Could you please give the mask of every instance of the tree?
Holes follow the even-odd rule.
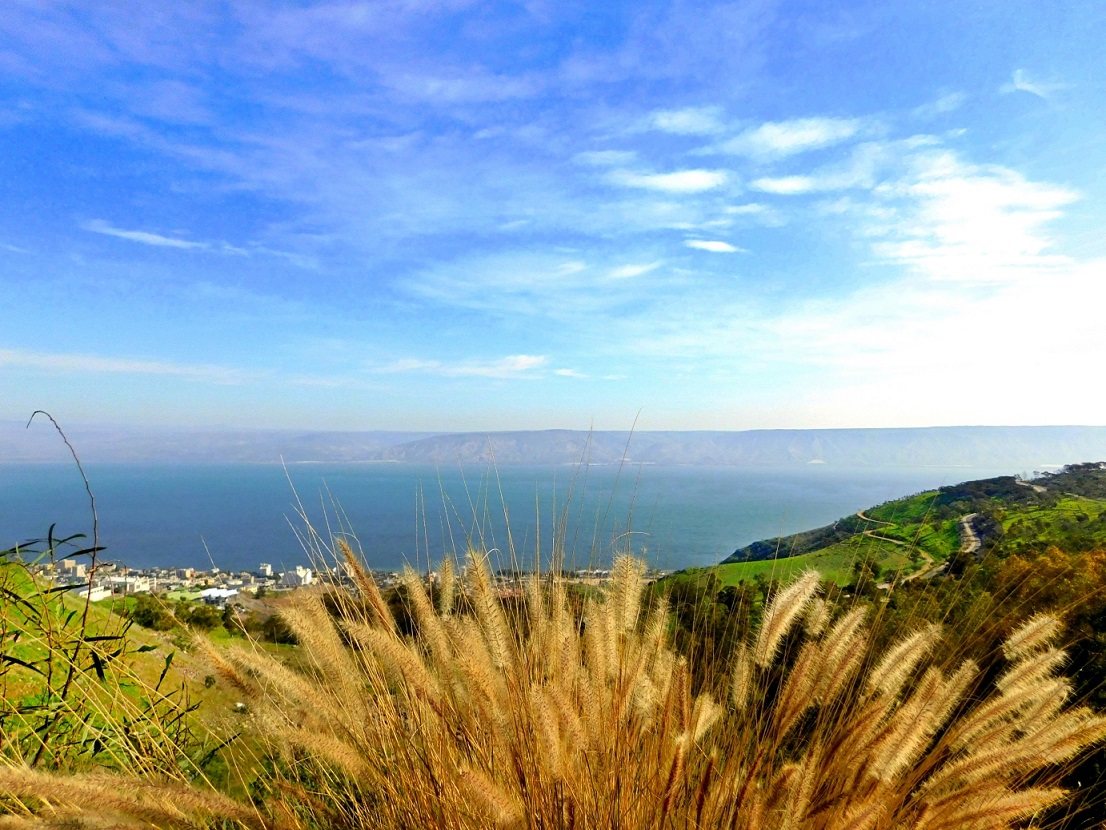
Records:
[[[176,615],[179,621],[202,631],[210,631],[220,624],[222,618],[221,613],[217,608],[204,604],[193,604],[182,602],[178,603]]]
[[[222,625],[227,632],[232,635],[245,635],[245,630],[237,612],[235,608],[228,603],[224,608],[221,615],[221,621]]]
[[[176,624],[176,619],[161,600],[149,594],[137,594],[135,598],[134,606],[129,613],[130,618],[139,625],[145,628],[160,631],[171,630]]]
[[[853,581],[847,588],[856,598],[874,598],[878,592],[878,581],[881,575],[880,565],[870,558],[856,560],[853,565]]]

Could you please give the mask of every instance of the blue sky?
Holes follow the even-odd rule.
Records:
[[[657,429],[1106,423],[1102,400],[1106,258],[1106,5],[1100,2],[988,2],[478,3],[463,0],[288,3],[7,2],[0,4],[0,418],[22,418],[44,407],[64,422],[359,429],[629,428]]]

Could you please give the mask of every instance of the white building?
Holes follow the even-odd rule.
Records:
[[[96,602],[110,598],[113,595],[111,589],[102,585],[92,586],[85,584],[69,590],[69,593],[74,596],[83,601],[87,598],[90,602]]]
[[[124,594],[144,593],[151,591],[151,583],[148,578],[139,576],[118,576],[110,577],[106,582],[113,592]]]
[[[262,575],[266,577],[271,577],[273,572],[272,565],[269,563],[260,563],[258,571]]]
[[[210,588],[201,591],[200,597],[203,602],[214,605],[224,605],[228,599],[238,595],[239,591],[236,589]]]
[[[280,587],[289,588],[293,588],[305,586],[311,584],[313,580],[313,572],[309,569],[302,566],[296,566],[295,570],[284,572],[281,576],[280,583]]]

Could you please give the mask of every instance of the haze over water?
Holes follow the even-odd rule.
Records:
[[[308,562],[293,530],[305,527],[295,508],[296,493],[319,531],[338,528],[333,505],[339,506],[373,568],[390,569],[440,560],[444,551],[464,552],[468,538],[505,553],[500,565],[507,565],[510,546],[503,509],[506,504],[513,543],[522,564],[532,564],[537,539],[545,562],[551,551],[555,520],[567,519],[564,536],[568,562],[581,566],[609,563],[612,553],[629,548],[658,567],[674,569],[713,564],[749,542],[817,527],[876,503],[947,484],[1025,470],[965,467],[841,468],[825,465],[779,468],[608,466],[442,467],[401,464],[294,465],[285,470],[278,465],[86,464],[97,503],[104,556],[135,567],[170,566],[254,571],[261,561],[282,568]],[[0,548],[45,535],[51,523],[57,523],[56,535],[92,532],[88,501],[78,473],[72,465],[0,465]]]

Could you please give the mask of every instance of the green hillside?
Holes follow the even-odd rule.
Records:
[[[192,636],[181,627],[164,633],[133,624],[133,599],[88,603],[38,573],[36,565],[66,551],[61,546],[79,537],[62,540],[39,540],[0,552],[0,757],[18,758],[40,767],[78,769],[127,767],[132,761],[154,768],[181,769],[184,763],[193,774],[222,779],[228,777],[227,765],[219,756],[223,740],[214,737],[214,729],[233,718],[234,692],[214,684],[205,660],[185,647]]]
[[[1072,553],[1106,547],[1106,462],[1075,464],[1028,481],[1009,476],[961,483],[896,499],[840,519],[831,525],[787,536],[758,541],[743,547],[711,570],[724,586],[758,578],[785,579],[791,574],[812,567],[843,586],[852,580],[858,563],[867,563],[886,578],[896,574],[903,578],[925,576],[948,567],[950,559],[993,551],[1000,554],[1035,552],[1054,544]]]

